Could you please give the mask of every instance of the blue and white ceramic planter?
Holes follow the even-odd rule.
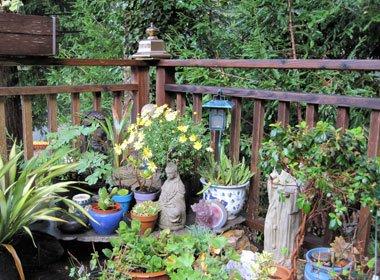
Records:
[[[228,186],[212,185],[203,193],[203,198],[207,201],[216,199],[224,205],[228,214],[228,220],[234,219],[240,212],[242,210],[245,203],[246,199],[247,188],[249,184],[249,180],[245,184],[239,185]],[[204,178],[199,179],[204,187],[208,184]]]
[[[340,274],[345,270],[349,271],[351,267],[352,264],[350,263],[344,267],[328,267],[324,266],[319,263],[313,261],[312,258],[313,253],[314,255],[320,253],[328,253],[330,252],[330,248],[324,247],[319,247],[308,251],[306,254],[306,259],[307,263],[305,267],[304,274],[305,280],[330,280],[334,278],[331,275],[335,272],[336,274]]]

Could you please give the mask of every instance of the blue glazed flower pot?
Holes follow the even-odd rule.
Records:
[[[115,195],[112,197],[113,201],[118,203],[120,204],[122,209],[123,215],[127,212],[129,211],[130,205],[133,197],[133,193],[129,193],[128,195]]]
[[[97,221],[97,223],[90,219],[91,225],[96,233],[102,235],[109,235],[113,233],[118,228],[119,223],[123,216],[123,212],[121,208],[120,204],[116,203],[114,209],[108,210],[103,210],[99,209],[97,203],[93,203],[91,208],[88,212],[93,219]]]
[[[333,272],[340,274],[345,270],[350,270],[350,268],[352,264],[350,263],[344,267],[330,267],[324,266],[312,260],[312,256],[313,254],[324,253],[328,253],[330,252],[330,248],[324,247],[319,247],[308,251],[306,254],[306,259],[307,263],[305,267],[304,274],[305,280],[328,280],[333,279],[330,274]]]

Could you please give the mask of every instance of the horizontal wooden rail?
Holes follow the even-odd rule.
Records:
[[[307,93],[283,91],[277,91],[256,89],[234,88],[225,87],[205,86],[165,84],[165,90],[169,92],[194,93],[195,94],[217,94],[221,89],[224,95],[229,96],[247,98],[267,100],[275,100],[291,102],[305,102],[311,104],[316,104],[331,105],[343,107],[350,107],[380,110],[380,98],[369,98],[350,96]]]
[[[114,84],[112,85],[70,85],[48,86],[36,86],[14,87],[0,87],[0,96],[17,95],[44,95],[49,94],[68,93],[75,92],[79,93],[84,92],[103,92],[130,91],[134,91],[138,90],[138,84]]]
[[[127,59],[67,59],[45,58],[41,58],[27,57],[23,58],[15,57],[0,57],[0,66],[6,66],[29,65],[52,66],[147,66],[149,65],[146,61]]]
[[[380,70],[380,60],[341,60],[319,59],[299,59],[295,60],[291,59],[259,59],[255,60],[245,59],[198,59],[176,60],[170,60],[164,59],[159,61],[158,66],[167,67],[193,67],[230,68],[273,69],[304,69],[327,70],[343,70],[366,71]]]

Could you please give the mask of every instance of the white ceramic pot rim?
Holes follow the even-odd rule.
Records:
[[[239,185],[231,185],[227,186],[219,185],[210,185],[210,187],[215,188],[221,189],[225,189],[229,190],[230,189],[240,189],[245,188],[249,185],[250,181],[249,179],[246,183]],[[207,183],[205,178],[200,178],[200,182],[204,185],[208,184]]]

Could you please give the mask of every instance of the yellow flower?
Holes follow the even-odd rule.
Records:
[[[127,144],[132,144],[135,140],[135,134],[131,133],[128,138],[127,140]]]
[[[195,148],[193,149],[199,150],[203,147],[202,146],[201,142],[197,141],[196,141],[193,146]]]
[[[138,140],[138,141],[143,142],[143,141],[145,137],[143,132],[139,132],[137,136]]]
[[[154,112],[152,116],[153,119],[158,118],[164,111],[165,107],[161,106],[159,107],[157,107]]]
[[[150,119],[147,119],[144,125],[144,126],[148,127],[151,126],[152,122]]]
[[[120,146],[122,150],[125,150],[126,149],[128,145],[128,141],[126,140],[124,140],[121,145],[122,146]]]
[[[195,142],[197,140],[197,136],[194,134],[192,134],[189,138],[191,142]]]
[[[143,143],[140,141],[136,141],[138,142],[135,142],[133,146],[135,150],[139,150],[143,147]]]
[[[116,155],[121,155],[122,154],[122,150],[120,145],[119,144],[115,144],[114,149]]]
[[[135,130],[136,130],[136,124],[132,124],[128,127],[128,131],[129,133]]]
[[[179,138],[179,142],[182,143],[186,142],[187,141],[187,137],[185,135],[181,135]]]
[[[178,125],[178,130],[184,133],[187,132],[188,128],[188,126],[186,125],[180,125],[179,127]]]
[[[157,169],[157,167],[154,162],[150,161],[147,163],[148,170],[154,173]]]
[[[143,150],[143,158],[148,159],[152,157],[152,151],[147,147],[146,146]]]
[[[175,119],[177,116],[178,112],[176,111],[170,111],[168,110],[165,114],[165,118],[167,121],[171,121],[175,120]]]

